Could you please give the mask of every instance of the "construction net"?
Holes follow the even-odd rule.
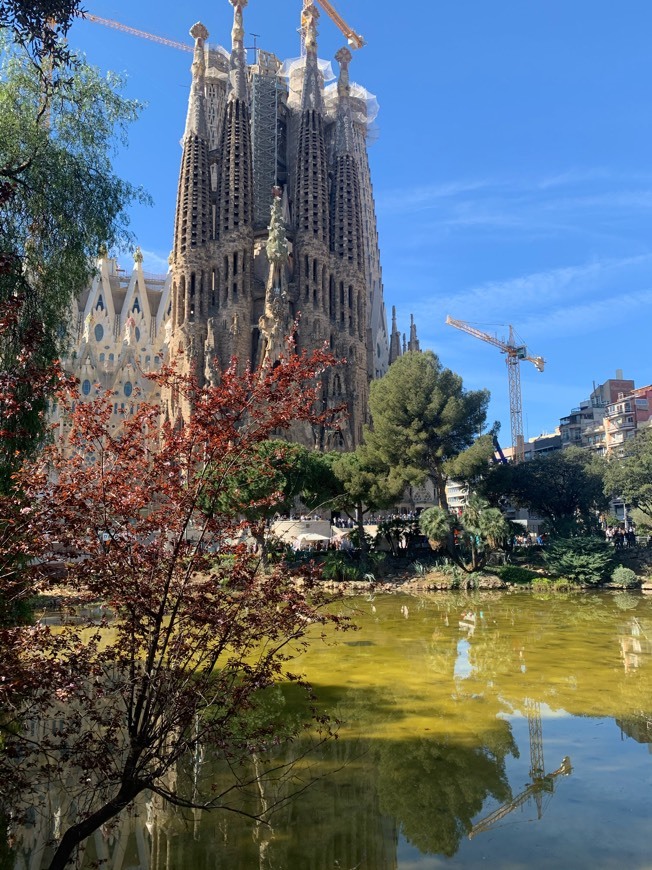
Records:
[[[289,59],[284,61],[279,71],[279,77],[287,79],[288,85],[288,106],[292,109],[299,108],[301,101],[301,97],[306,57]],[[331,62],[322,59],[318,59],[318,64],[320,72],[323,77],[324,82],[330,82],[334,80],[335,76]]]
[[[368,126],[374,122],[379,112],[379,104],[376,96],[359,84],[352,82],[350,86],[350,98],[353,122]],[[338,101],[337,81],[326,86],[324,93],[324,100],[327,117],[335,119]]]

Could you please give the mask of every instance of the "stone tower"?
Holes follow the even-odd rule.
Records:
[[[302,20],[306,56],[283,64],[273,54],[259,50],[249,66],[244,46],[243,11],[249,0],[229,0],[234,9],[230,52],[207,45],[208,31],[199,23],[190,30],[195,41],[191,86],[180,173],[173,252],[171,257],[172,309],[169,349],[179,369],[211,381],[236,357],[240,368],[274,361],[285,349],[284,339],[293,328],[298,353],[328,346],[345,363],[322,375],[322,407],[345,405],[349,415],[340,433],[298,431],[292,436],[322,449],[352,449],[360,442],[366,417],[369,380],[384,374],[390,361],[372,189],[366,150],[366,136],[374,98],[348,77],[352,54],[345,48],[338,51],[339,77],[336,83],[327,63],[317,57],[317,8],[312,2],[304,5]],[[192,413],[167,397],[167,412],[172,418]]]

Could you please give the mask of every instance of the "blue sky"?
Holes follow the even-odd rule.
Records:
[[[553,430],[560,418],[620,368],[640,386],[652,381],[648,338],[652,327],[652,4],[647,0],[462,0],[414,0],[409,5],[376,0],[332,0],[340,13],[369,43],[354,56],[350,76],[376,94],[380,104],[370,156],[377,208],[386,305],[397,305],[400,327],[407,330],[413,312],[423,347],[435,350],[444,364],[461,374],[467,388],[489,387],[492,395],[489,417],[501,421],[503,443],[510,441],[506,367],[500,351],[444,324],[447,313],[501,337],[512,323],[532,354],[546,357],[546,371],[540,375],[529,362],[521,365],[525,437]],[[85,51],[90,62],[128,75],[127,93],[148,104],[115,164],[120,174],[145,187],[154,198],[155,208],[133,210],[132,225],[150,271],[165,271],[171,239],[191,55],[88,22],[78,22],[70,33],[70,45]],[[232,8],[226,0],[174,4],[166,1],[87,0],[88,12],[183,42],[192,23],[202,19],[211,33],[209,41],[229,46]],[[297,56],[301,0],[250,0],[245,12],[245,30],[258,34],[257,45],[284,58]],[[330,59],[343,43],[339,32],[325,14],[320,21],[319,55]]]

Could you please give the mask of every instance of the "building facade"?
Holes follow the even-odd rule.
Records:
[[[390,356],[373,193],[367,151],[368,130],[378,111],[374,96],[350,80],[351,53],[346,47],[337,52],[338,77],[317,54],[317,6],[304,4],[302,24],[306,55],[284,63],[273,54],[258,49],[252,65],[245,58],[243,12],[248,0],[229,0],[234,9],[230,52],[208,43],[208,31],[200,22],[190,29],[194,42],[191,83],[181,157],[172,252],[168,276],[147,276],[137,251],[132,276],[122,271],[115,260],[102,254],[93,284],[79,299],[71,317],[71,354],[66,367],[81,380],[83,398],[99,387],[115,391],[119,415],[143,398],[161,400],[164,416],[173,421],[192,413],[171,395],[159,395],[144,374],[171,360],[182,373],[194,373],[201,382],[214,382],[235,356],[241,369],[273,363],[287,350],[285,339],[292,333],[297,353],[327,347],[346,363],[322,374],[322,408],[345,405],[348,415],[340,432],[297,430],[291,436],[319,449],[353,449],[360,442],[367,413],[369,382],[387,372]],[[403,349],[419,349],[413,323],[408,344],[403,336]],[[394,320],[394,358],[402,352]]]
[[[334,83],[330,65],[317,57],[317,6],[304,4],[302,24],[306,56],[283,64],[275,55],[259,50],[252,66],[245,60],[243,11],[248,0],[228,0],[235,7],[230,53],[207,46],[208,30],[199,23],[190,30],[195,42],[190,98],[184,136],[171,265],[170,357],[182,371],[194,373],[202,382],[214,382],[235,357],[240,367],[273,364],[285,350],[284,338],[292,332],[298,353],[326,347],[347,364],[322,375],[322,407],[345,405],[348,413],[341,433],[296,432],[293,436],[321,449],[352,449],[361,441],[367,410],[369,380],[384,375],[389,363],[389,347],[381,277],[375,214],[366,145],[368,124],[373,114],[373,97],[349,79],[350,51],[344,47],[336,55],[340,75]],[[192,409],[177,406],[173,396],[163,397],[167,418],[186,417]]]

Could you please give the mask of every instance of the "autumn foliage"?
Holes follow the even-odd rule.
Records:
[[[0,755],[0,780],[15,784],[9,801],[21,792],[36,801],[39,788],[54,784],[78,812],[55,845],[51,868],[62,867],[82,840],[129,804],[138,793],[148,788],[180,806],[224,806],[229,797],[210,790],[186,793],[169,774],[181,762],[205,746],[233,764],[290,736],[265,711],[263,690],[279,681],[302,682],[286,664],[306,644],[306,632],[341,620],[329,613],[309,574],[299,580],[281,566],[270,573],[260,571],[259,559],[241,539],[242,525],[231,514],[202,510],[250,460],[260,442],[296,427],[330,424],[333,420],[318,413],[319,373],[334,361],[325,351],[302,356],[290,353],[274,367],[238,375],[235,366],[223,373],[219,385],[202,387],[168,367],[159,378],[163,394],[185,398],[194,411],[189,420],[160,423],[159,408],[143,404],[116,426],[112,396],[103,394],[69,408],[70,425],[66,442],[53,444],[16,476],[15,527],[0,542],[6,564],[15,564],[36,590],[46,585],[42,566],[54,560],[67,561],[67,588],[75,595],[77,614],[92,613],[94,618],[54,629],[43,625],[0,627],[0,704],[5,752]],[[56,730],[36,723],[58,721]]]

